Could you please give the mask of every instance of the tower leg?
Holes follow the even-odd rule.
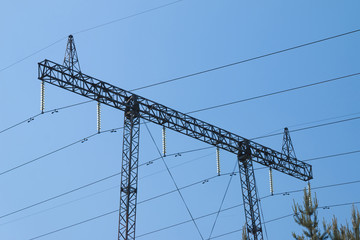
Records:
[[[253,240],[262,240],[263,238],[261,222],[257,193],[256,190],[256,185],[254,172],[253,165],[251,157],[251,150],[247,144],[240,145],[240,150],[238,156],[238,160],[240,176],[242,190],[243,200],[246,222],[247,238]]]
[[[137,203],[137,192],[138,170],[139,143],[140,125],[139,108],[134,94],[128,100],[128,105],[125,111],[124,123],[123,144],[121,178],[120,201],[119,221],[118,236],[118,240],[135,240],[136,205]]]

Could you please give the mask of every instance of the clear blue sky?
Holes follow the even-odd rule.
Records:
[[[173,2],[168,0],[102,1],[23,1],[3,1],[0,17],[1,38],[0,42],[1,130],[39,113],[40,97],[40,82],[37,78],[37,63],[46,58],[62,64],[65,51],[67,35],[74,34],[82,72],[128,90],[258,56],[335,35],[359,29],[359,1],[311,0],[295,1],[183,0],[163,8],[137,15],[134,15]],[[359,72],[360,54],[360,32],[350,35],[170,83],[137,91],[138,94],[183,112],[195,110]],[[279,132],[286,126],[291,130],[359,116],[360,87],[359,76],[286,93],[197,113],[193,116],[248,138]],[[0,176],[0,216],[33,204],[119,172],[121,164],[122,132],[103,133]],[[0,173],[89,136],[96,132],[96,102],[82,105],[42,115],[0,134]],[[117,209],[119,204],[119,176],[117,176],[48,202],[0,219],[0,240],[27,240]],[[359,139],[360,119],[291,133],[297,157],[301,160],[360,150]],[[178,193],[174,193],[137,205],[137,236],[191,219]],[[216,176],[215,148],[165,158],[179,187]],[[358,153],[312,161],[314,178],[310,183],[315,187],[360,180]],[[205,184],[198,184],[181,191],[195,219],[218,210],[230,176],[215,177]],[[118,214],[114,213],[80,225],[39,238],[44,240],[71,239],[85,239],[92,240],[117,238]],[[138,202],[176,189],[162,161],[157,161],[139,168]],[[321,206],[326,206],[360,201],[359,182],[342,186],[314,190]],[[261,200],[265,222],[291,214],[293,201],[302,202],[302,192],[281,194]],[[241,229],[244,223],[244,211],[242,206],[220,213],[212,237]],[[142,240],[201,239],[192,222],[137,238]],[[46,85],[46,111],[87,100],[57,87]],[[266,223],[267,239],[290,239],[292,231],[301,232],[291,217]],[[168,130],[168,154],[206,147],[207,145]],[[304,188],[306,183],[274,171],[274,193],[288,192]],[[159,156],[146,128],[141,125],[140,165]],[[102,130],[121,127],[123,123],[123,112],[104,106],[102,113]],[[242,203],[240,182],[237,174],[232,180],[222,208],[227,208]],[[320,219],[338,216],[341,223],[350,217],[351,205],[319,209]],[[268,169],[256,170],[256,180],[260,197],[269,196]],[[237,157],[221,150],[222,173],[232,172]],[[202,236],[208,238],[215,219],[214,215],[197,220]],[[257,140],[262,144],[281,151],[282,135]],[[157,143],[161,147],[161,127],[149,124],[149,128]],[[234,240],[241,238],[241,230],[215,239]]]

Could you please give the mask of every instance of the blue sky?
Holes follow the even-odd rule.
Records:
[[[243,60],[358,29],[360,1],[351,0],[287,1],[185,0],[151,11],[147,11],[173,2],[164,0],[144,1],[39,1],[8,1],[2,4],[0,19],[1,38],[0,77],[1,90],[0,101],[2,112],[0,131],[40,113],[40,82],[37,78],[37,63],[46,58],[59,63],[63,61],[67,36],[73,33],[82,71],[87,74],[125,89],[129,90]],[[0,134],[0,238],[8,240],[27,240],[118,209],[120,176],[116,176],[47,202],[5,217],[1,216],[114,174],[120,171],[121,162],[122,132],[97,134],[84,143],[76,142],[96,132],[96,102],[81,105],[44,114]],[[185,113],[200,109],[359,72],[360,53],[358,32],[320,43],[170,83],[135,91],[140,95]],[[358,105],[360,84],[356,76],[325,84],[192,114],[195,117],[248,138],[281,132],[287,126],[292,130],[360,116]],[[165,160],[180,188],[196,182],[201,183],[181,190],[185,200],[195,218],[218,211],[227,185],[232,180],[222,209],[242,204],[239,175],[216,177],[216,157],[214,148],[186,153],[176,158],[173,154],[208,146],[175,132],[167,131],[167,147],[169,155]],[[175,192],[138,205],[136,234],[143,240],[188,239],[202,239],[191,222],[151,234],[147,233],[189,220],[189,215],[178,193]],[[354,120],[290,133],[297,156],[301,160],[360,150],[358,135],[360,129],[359,120]],[[304,188],[306,183],[274,171],[274,190],[277,195],[262,199],[262,209],[266,225],[267,239],[290,239],[292,231],[301,232],[291,217],[270,221],[292,213],[293,201],[302,202],[302,191],[285,195],[281,194]],[[141,125],[141,140],[138,202],[176,189],[161,159],[149,165],[143,164],[159,156],[146,127]],[[359,180],[359,152],[309,162],[313,167],[314,178],[311,182],[313,188]],[[114,213],[37,239],[117,239],[118,214]],[[320,206],[329,206],[360,201],[359,182],[340,186],[314,189]],[[212,235],[214,237],[241,229],[244,223],[244,209],[240,206],[220,213]],[[46,85],[46,111],[85,101],[86,99],[53,86]],[[104,106],[102,112],[102,130],[121,127],[123,123],[123,112]],[[351,204],[319,210],[319,216],[329,221],[335,214],[343,224],[350,216]],[[259,197],[269,196],[268,169],[255,170]],[[221,150],[221,166],[223,174],[232,172],[237,157]],[[208,238],[215,219],[215,215],[196,220],[204,239]],[[255,141],[281,151],[282,135],[257,140]],[[1,174],[7,170],[71,144],[75,144],[10,172]],[[161,127],[148,123],[149,130],[161,147]],[[227,240],[240,239],[241,231],[215,238]]]

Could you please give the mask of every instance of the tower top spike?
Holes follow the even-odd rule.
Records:
[[[81,72],[80,65],[79,63],[77,54],[74,40],[73,35],[69,35],[64,59],[64,66],[68,68],[73,72],[74,70],[77,71]]]
[[[285,157],[289,159],[291,158],[295,158],[296,160],[296,156],[295,152],[290,135],[289,129],[286,126],[284,129],[283,141],[282,148],[282,153],[287,156]]]

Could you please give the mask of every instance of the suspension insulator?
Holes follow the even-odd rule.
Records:
[[[41,94],[40,107],[41,113],[44,113],[45,107],[45,83],[43,80],[41,83]]]
[[[162,132],[162,145],[163,149],[162,147],[163,153],[164,158],[166,155],[166,129],[163,125]]]
[[[99,134],[101,131],[101,106],[99,101],[97,104],[97,130]]]
[[[273,187],[273,181],[272,168],[269,168],[269,177],[270,189],[270,193],[272,196],[274,192]]]
[[[216,154],[217,166],[217,174],[219,177],[221,173],[220,162],[220,150],[217,146],[216,150]]]

